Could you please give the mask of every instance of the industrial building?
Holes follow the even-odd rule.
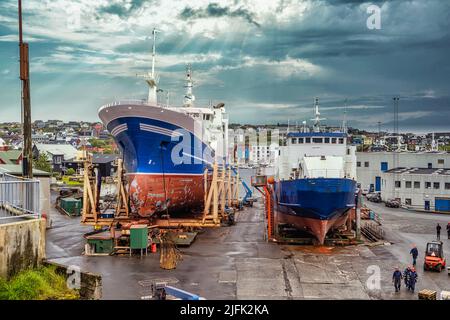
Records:
[[[434,168],[420,168],[415,167],[411,168],[396,168],[386,171],[381,174],[381,197],[383,201],[394,198],[399,199],[402,205],[408,208],[418,210],[446,212],[450,212],[450,168],[442,168],[438,169]]]
[[[356,152],[357,164],[357,178],[362,188],[374,191],[382,191],[381,179],[382,173],[394,168],[420,168],[435,169],[450,168],[450,153],[444,152]]]

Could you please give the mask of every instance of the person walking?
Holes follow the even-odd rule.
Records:
[[[436,228],[437,236],[437,240],[440,240],[440,235],[441,227],[439,223],[438,222]]]
[[[409,283],[411,268],[410,266],[406,266],[408,267],[404,270],[403,274],[404,284],[405,282],[405,287],[407,288],[409,287]]]
[[[417,245],[413,245],[413,247],[410,251],[410,255],[412,256],[413,260],[413,264],[414,268],[416,266],[416,262],[418,255],[418,250],[416,246]]]
[[[414,267],[412,268],[411,269],[409,283],[408,291],[409,290],[411,290],[414,294],[415,288],[415,287],[418,277],[417,273]]]
[[[400,290],[401,284],[401,280],[403,277],[401,272],[397,266],[394,271],[392,280],[395,288],[395,292],[399,292]]]

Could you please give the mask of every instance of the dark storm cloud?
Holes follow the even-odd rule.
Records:
[[[120,3],[109,4],[111,5],[104,6],[99,9],[99,13],[104,13],[116,15],[122,18],[128,17],[129,16],[142,7],[146,2],[151,2],[147,0],[133,0],[130,2],[130,6],[131,7],[127,8],[124,3],[118,4]]]
[[[217,3],[210,3],[206,8],[198,9],[194,9],[190,7],[185,7],[183,11],[179,14],[180,18],[185,20],[194,19],[210,18],[219,17],[237,17],[242,18],[248,22],[258,27],[261,25],[255,21],[254,16],[251,12],[244,8],[232,9],[228,7],[222,7]]]

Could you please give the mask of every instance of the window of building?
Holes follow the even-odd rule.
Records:
[[[369,167],[369,163],[367,160],[364,164],[365,167]]]
[[[291,141],[292,144],[296,144],[297,142],[297,138],[292,138]]]
[[[381,171],[387,171],[388,169],[388,163],[386,162],[381,162]]]
[[[425,182],[425,187],[426,189],[430,189],[431,187],[431,182]]]
[[[432,163],[428,163],[428,168],[431,169],[432,167]]]
[[[343,144],[344,143],[344,139],[343,138],[339,138],[339,144]]]
[[[298,142],[299,144],[303,144],[304,140],[304,138],[298,138]]]
[[[445,188],[446,190],[450,190],[450,183],[446,182],[445,183]]]
[[[357,161],[357,167],[361,167],[361,162],[359,161]]]
[[[408,205],[412,205],[412,202],[411,198],[405,198],[405,204]]]
[[[324,138],[324,142],[326,143],[330,143],[330,138]]]
[[[332,138],[332,144],[336,144],[337,139],[336,138]]]
[[[311,143],[311,138],[305,138],[305,143]]]
[[[436,189],[440,189],[440,183],[438,182],[434,182],[433,184],[433,188]]]
[[[420,189],[420,181],[414,181],[414,188],[416,189]]]
[[[347,149],[347,155],[350,155],[350,149]]]
[[[410,181],[406,181],[405,184],[405,188],[411,188],[412,186],[412,182]]]
[[[401,181],[395,181],[395,188],[401,188]]]
[[[313,138],[313,143],[323,143],[323,138]]]
[[[444,163],[444,159],[438,159],[437,163],[440,165],[443,165]]]

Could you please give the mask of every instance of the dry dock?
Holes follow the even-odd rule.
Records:
[[[323,247],[284,245],[265,242],[265,224],[262,203],[258,202],[254,207],[237,212],[235,226],[204,230],[189,248],[182,248],[183,259],[173,271],[159,269],[159,254],[150,254],[146,257],[125,256],[88,257],[82,255],[84,240],[82,234],[92,229],[80,225],[79,218],[71,218],[57,213],[53,214],[53,228],[48,230],[47,247],[47,257],[56,262],[80,266],[84,270],[98,273],[103,276],[103,299],[139,299],[143,294],[139,281],[152,278],[176,278],[179,282],[178,287],[210,299],[417,299],[417,295],[402,290],[399,294],[394,293],[391,278],[394,266],[404,267],[410,262],[409,251],[411,243],[416,243],[419,249],[417,291],[423,289],[450,290],[450,277],[445,273],[422,272],[423,251],[426,241],[434,239],[434,227],[438,221],[446,224],[450,216],[413,213],[402,209],[393,209],[371,204],[383,216],[387,240],[394,242],[389,246],[375,246]],[[367,288],[368,278],[378,266],[381,277],[380,289]],[[445,253],[450,259],[450,240],[444,239]]]

